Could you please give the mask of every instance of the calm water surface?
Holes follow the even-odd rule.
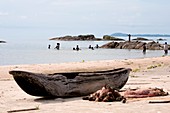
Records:
[[[90,45],[94,46],[97,44],[100,46],[106,43],[108,43],[108,41],[57,41],[39,40],[11,40],[7,42],[9,43],[4,44],[0,44],[0,65],[8,65],[29,64],[34,64],[55,63],[73,62],[92,61],[103,60],[124,59],[138,58],[153,57],[162,56],[165,52],[161,50],[151,51],[153,50],[147,50],[146,54],[142,54],[142,50],[135,50],[115,49],[101,49],[89,50],[88,47]],[[78,44],[81,49],[80,51],[73,51],[72,48],[77,46]],[[57,45],[55,44],[59,42],[60,44],[60,50],[52,49]],[[47,49],[47,48],[49,44],[51,45],[51,49]],[[170,43],[170,41],[167,42]]]

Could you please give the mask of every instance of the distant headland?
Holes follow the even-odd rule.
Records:
[[[168,34],[131,34],[131,36],[138,37],[170,37],[170,35]],[[126,33],[114,33],[109,36],[125,37],[129,35]]]

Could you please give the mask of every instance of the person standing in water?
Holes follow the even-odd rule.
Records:
[[[100,45],[96,44],[95,48],[99,48],[99,46]]]
[[[78,45],[76,47],[77,52],[78,51],[80,50],[80,49]]]
[[[56,47],[53,49],[55,49],[59,50],[60,48],[60,43],[57,43]]]
[[[146,52],[146,43],[144,43],[143,46],[143,54],[147,53]]]
[[[168,53],[168,46],[167,42],[165,42],[164,46],[165,47],[163,48],[166,56]]]
[[[51,47],[50,43],[48,46],[48,49],[52,48]]]

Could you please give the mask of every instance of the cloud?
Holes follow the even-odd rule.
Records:
[[[0,16],[7,16],[10,15],[6,12],[0,12]]]
[[[159,28],[163,31],[170,27],[170,19],[168,11],[170,10],[169,6],[170,0],[159,1],[161,0],[129,0],[131,1],[125,0],[35,0],[5,0],[1,0],[0,8],[0,22],[6,26],[12,26],[16,25],[25,26],[38,26],[46,28],[50,28],[59,29],[63,28],[63,32],[67,32],[73,30],[76,32],[81,32],[92,31],[96,30],[96,32],[110,31],[118,30],[120,31],[124,29],[125,31],[131,29],[132,32],[145,30],[149,32],[151,27],[150,26]]]
[[[20,16],[21,19],[27,19],[28,17],[24,15]]]

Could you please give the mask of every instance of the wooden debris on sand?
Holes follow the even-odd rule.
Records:
[[[170,100],[156,100],[152,101],[149,101],[150,104],[159,103],[170,103]]]
[[[26,111],[39,110],[39,107],[34,107],[36,108],[31,108],[23,109],[13,110],[7,111],[8,113],[19,112]]]

